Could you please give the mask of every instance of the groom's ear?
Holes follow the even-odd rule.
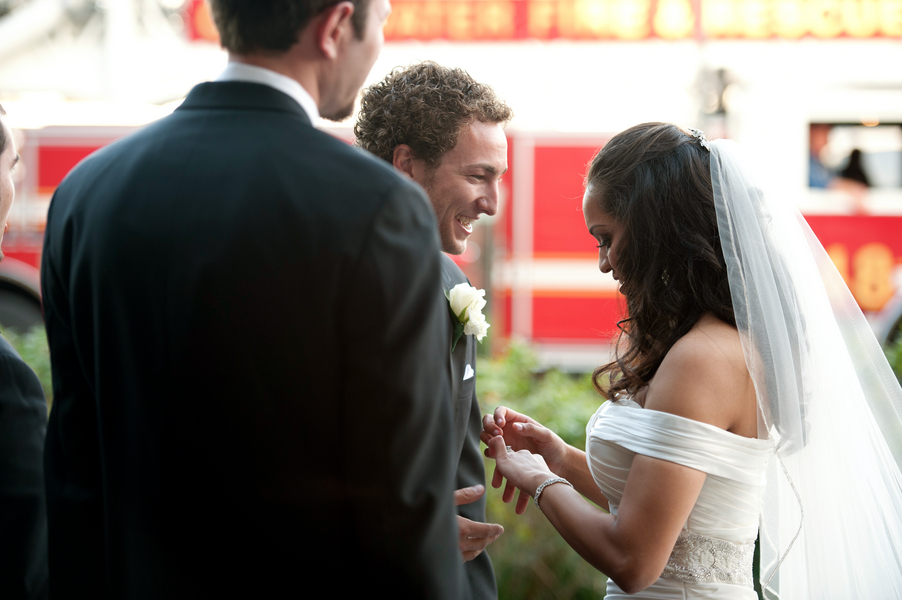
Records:
[[[415,160],[409,146],[405,144],[400,144],[394,150],[392,160],[392,164],[396,169],[415,181],[414,172],[414,162]]]
[[[338,57],[342,49],[342,45],[353,39],[353,26],[351,20],[356,7],[352,2],[345,0],[334,5],[324,10],[314,18],[319,20],[314,24],[315,38],[318,49],[325,57],[333,60]]]

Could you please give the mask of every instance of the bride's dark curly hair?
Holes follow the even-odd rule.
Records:
[[[695,137],[672,124],[646,123],[627,129],[611,139],[591,161],[586,179],[586,196],[623,226],[617,259],[617,270],[629,314],[617,324],[620,330],[613,361],[595,369],[592,381],[597,390],[608,399],[622,394],[633,395],[652,379],[668,351],[704,314],[710,313],[735,327],[735,320],[726,267],[719,238],[710,173],[710,154]],[[609,382],[606,387],[600,383],[606,374]]]

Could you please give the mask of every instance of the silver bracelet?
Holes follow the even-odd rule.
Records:
[[[538,487],[534,496],[534,502],[537,507],[541,510],[538,501],[541,494],[546,487],[553,484],[558,483],[564,483],[572,488],[574,487],[570,482],[565,479],[561,477],[555,477],[553,478],[549,478],[546,480]]]

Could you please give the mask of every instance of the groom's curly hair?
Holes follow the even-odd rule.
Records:
[[[670,348],[693,327],[704,314],[710,313],[735,328],[736,324],[725,261],[720,241],[710,171],[710,152],[701,145],[698,139],[674,125],[662,123],[647,123],[632,127],[613,137],[591,161],[586,179],[586,197],[623,226],[617,258],[621,292],[625,295],[628,315],[618,323],[620,334],[614,360],[596,369],[592,376],[596,389],[609,400],[620,393],[633,395],[651,380]],[[609,384],[600,383],[607,374]]]
[[[285,52],[298,41],[300,33],[314,17],[326,9],[337,4],[341,0],[209,0],[212,16],[219,33],[222,47],[238,55]],[[350,0],[355,8],[351,21],[357,39],[363,39],[370,0]]]
[[[402,144],[410,145],[412,156],[424,161],[429,169],[437,167],[443,155],[456,146],[463,127],[477,120],[488,123],[507,123],[513,116],[512,110],[498,97],[490,86],[478,83],[464,69],[444,67],[430,60],[405,67],[396,67],[381,81],[367,88],[362,97],[360,110],[354,130],[358,146],[391,163],[395,148]]]

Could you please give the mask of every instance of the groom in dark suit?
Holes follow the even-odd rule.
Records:
[[[497,97],[491,88],[475,81],[463,70],[446,68],[433,62],[425,62],[405,68],[397,68],[383,80],[365,91],[355,129],[357,144],[390,163],[426,190],[437,218],[442,247],[442,286],[447,295],[457,284],[469,284],[467,278],[447,254],[459,255],[464,252],[475,222],[484,214],[493,216],[497,210],[500,178],[507,169],[507,141],[502,127],[513,117],[509,107]],[[456,436],[457,488],[454,499],[458,505],[459,546],[466,568],[467,583],[474,598],[487,599],[498,597],[490,558],[482,551],[504,531],[500,525],[485,523],[485,478],[483,458],[480,450],[481,414],[475,390],[476,343],[485,333],[485,323],[475,322],[472,310],[462,336],[455,342],[454,330],[462,324],[453,310],[448,312],[447,328],[453,339],[446,349]],[[436,388],[436,397],[441,397],[443,390]]]
[[[212,11],[231,62],[217,81],[196,86],[176,113],[88,157],[60,185],[49,208],[42,267],[45,316],[52,357],[55,401],[48,428],[45,461],[50,541],[50,589],[52,598],[264,598],[318,594],[338,596],[387,593],[394,598],[458,598],[464,596],[453,501],[456,460],[446,357],[449,342],[434,214],[421,190],[382,162],[312,127],[319,115],[336,120],[350,115],[356,94],[382,47],[382,25],[390,10],[387,0],[211,0]]]

